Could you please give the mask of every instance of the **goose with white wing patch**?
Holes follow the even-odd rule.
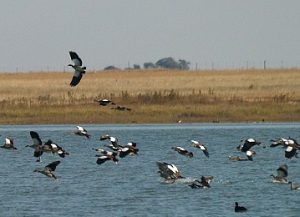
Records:
[[[70,86],[74,87],[75,86],[79,83],[83,75],[84,74],[85,74],[86,67],[84,66],[82,66],[82,61],[81,59],[76,52],[72,51],[69,51],[69,55],[70,55],[72,62],[73,60],[74,65],[70,64],[67,66],[70,66],[75,70],[74,73],[72,80],[70,83]]]

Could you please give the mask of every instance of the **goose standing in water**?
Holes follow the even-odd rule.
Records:
[[[178,147],[173,147],[171,148],[180,154],[187,157],[192,158],[193,157],[193,153],[188,151],[185,149],[181,147],[177,146]]]
[[[38,168],[34,170],[34,172],[38,172],[47,176],[48,177],[55,179],[57,179],[57,177],[53,174],[53,170],[54,172],[58,164],[60,164],[60,161],[56,161],[54,162],[53,162],[49,164],[43,168]]]
[[[70,56],[72,61],[73,61],[74,65],[70,64],[67,66],[71,66],[75,71],[72,80],[70,84],[71,87],[75,86],[79,83],[81,79],[83,74],[85,74],[86,67],[84,66],[82,66],[82,61],[81,59],[76,52],[72,51],[69,51]]]
[[[247,211],[247,208],[243,207],[244,206],[239,206],[237,201],[236,203],[235,201],[235,212],[243,212]]]
[[[164,162],[157,162],[157,165],[159,169],[158,173],[160,173],[160,176],[166,180],[167,181],[171,181],[173,182],[178,179],[183,178],[180,173],[180,172],[177,167],[173,164],[171,164]]]
[[[86,129],[80,126],[76,126],[77,128],[77,129],[74,133],[76,134],[74,135],[84,136],[89,139],[90,137],[90,135],[88,134]]]
[[[3,146],[0,146],[1,148],[8,149],[12,149],[16,150],[17,148],[14,146],[14,142],[12,138],[5,138],[5,142]]]
[[[286,184],[288,183],[287,179],[288,173],[288,166],[285,164],[281,165],[277,170],[277,176],[273,175],[274,174],[270,175],[273,177],[273,183],[277,183]]]
[[[200,143],[200,142],[193,140],[191,140],[192,144],[190,145],[192,146],[201,150],[202,150],[206,157],[209,158],[209,153],[207,147]]]

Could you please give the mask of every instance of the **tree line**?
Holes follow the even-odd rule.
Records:
[[[190,68],[190,62],[187,61],[183,59],[179,59],[177,62],[173,57],[167,57],[165,58],[159,59],[158,61],[154,63],[152,62],[146,62],[143,64],[143,68],[146,69],[170,69],[185,70],[189,70]],[[104,70],[117,70],[120,69],[112,65],[104,68]],[[142,68],[139,64],[135,64],[134,63],[133,68],[128,68],[131,69],[142,69]]]

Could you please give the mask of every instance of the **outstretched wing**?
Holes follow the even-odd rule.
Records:
[[[76,70],[74,73],[72,80],[70,84],[70,86],[76,86],[80,81],[82,77],[82,73],[81,72]]]
[[[57,165],[60,164],[60,161],[56,161],[54,162],[53,162],[49,164],[44,168],[49,169],[52,171],[55,171]]]
[[[42,142],[37,132],[33,131],[30,131],[30,134],[33,141],[34,145],[42,145]]]
[[[82,60],[81,59],[76,52],[72,51],[69,51],[69,52],[71,59],[73,62],[75,66],[82,66]]]

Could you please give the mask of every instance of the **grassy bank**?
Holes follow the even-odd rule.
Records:
[[[179,120],[183,122],[223,122],[256,121],[300,121],[300,70],[296,69],[288,70],[234,70],[212,71],[165,71],[161,70],[145,71],[112,71],[88,72],[77,87],[72,88],[68,85],[72,76],[72,72],[22,73],[0,73],[0,124],[13,124],[84,123],[173,123]],[[93,100],[102,98],[109,98],[121,105],[131,107],[132,111],[120,111],[107,107],[101,107]]]

